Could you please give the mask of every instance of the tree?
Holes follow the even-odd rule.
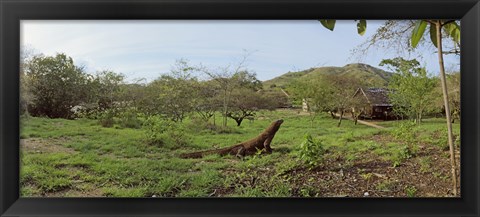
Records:
[[[316,116],[322,112],[327,112],[331,114],[332,118],[335,118],[334,110],[333,97],[332,93],[333,91],[332,86],[321,77],[316,77],[311,79],[305,80],[298,80],[293,83],[291,87],[291,91],[293,94],[293,96],[303,103],[306,103],[308,106],[308,111],[310,115],[310,119],[312,126],[314,120]]]
[[[416,48],[418,44],[422,39],[427,25],[430,24],[430,38],[433,45],[437,48],[438,58],[440,69],[440,78],[446,118],[448,134],[448,139],[450,154],[453,189],[454,195],[457,195],[457,178],[456,165],[454,153],[452,124],[449,106],[448,93],[443,58],[443,54],[450,53],[454,53],[458,54],[459,52],[457,48],[460,47],[460,27],[455,20],[416,20],[411,36],[408,39],[412,48]],[[443,39],[444,37],[452,40],[455,49],[451,52],[443,52]],[[333,31],[335,24],[335,20],[320,20],[323,26]],[[362,26],[366,27],[366,22],[359,22],[357,25],[357,29],[364,29]],[[381,29],[388,34],[393,28]],[[410,31],[405,31],[398,34],[398,35],[402,36],[402,34]],[[397,37],[394,33],[393,38]]]
[[[271,110],[276,108],[276,103],[275,99],[268,98],[258,92],[248,88],[242,87],[244,88],[239,88],[233,91],[232,95],[232,99],[229,104],[229,109],[226,116],[236,121],[238,127],[240,126],[243,120],[248,117],[254,117],[257,111],[261,109],[266,109]]]
[[[352,108],[358,104],[357,99],[352,96],[358,88],[363,86],[361,81],[347,76],[329,75],[325,75],[323,79],[330,84],[332,89],[330,93],[331,95],[330,99],[332,100],[331,104],[333,105],[333,111],[339,114],[339,121],[336,127],[340,127],[344,114]]]
[[[380,64],[382,66],[390,66],[391,69],[396,72],[392,77],[388,88],[392,90],[389,94],[389,98],[394,106],[394,111],[399,115],[405,114],[413,118],[417,124],[421,123],[423,114],[433,109],[433,103],[438,96],[435,94],[436,80],[427,76],[427,72],[425,68],[420,66],[420,63],[416,60],[406,60],[402,58],[396,58],[383,60]]]
[[[161,114],[175,122],[182,122],[185,117],[189,113],[193,111],[193,100],[194,94],[192,86],[195,84],[196,80],[192,79],[188,80],[183,80],[179,78],[175,78],[167,75],[163,75],[158,79],[152,82],[149,86],[152,90],[153,96],[152,100],[155,102],[151,105],[150,110],[157,114]]]
[[[315,115],[321,112],[328,112],[334,118],[336,118],[336,113],[339,113],[339,121],[337,125],[340,128],[344,113],[353,107],[357,106],[357,99],[352,96],[358,88],[364,86],[361,81],[351,77],[331,74],[333,75],[323,75],[307,80],[297,81],[293,89],[296,96],[300,96],[308,105],[312,123],[315,117]]]
[[[92,96],[94,98],[90,101],[94,101],[101,110],[113,108],[115,102],[120,103],[121,97],[122,86],[124,83],[124,75],[116,73],[112,71],[102,71],[97,73],[96,77],[93,80],[90,86],[94,89]]]
[[[32,103],[28,109],[34,116],[45,116],[53,118],[70,118],[72,113],[70,110],[72,107],[88,100],[89,81],[86,74],[82,68],[75,65],[72,58],[62,54],[58,54],[55,56],[45,56],[39,55],[34,57],[26,63],[24,68],[26,77],[29,83],[29,88],[33,94]]]
[[[449,87],[448,96],[450,108],[451,108],[452,122],[453,124],[455,119],[460,120],[461,106],[460,101],[461,97],[460,90],[460,72],[455,72],[457,73],[447,74],[447,86]]]
[[[190,66],[186,60],[180,59],[182,60],[177,60],[169,74],[164,74],[146,86],[144,97],[139,102],[139,108],[144,112],[148,114],[163,115],[164,117],[176,122],[182,122],[185,117],[190,113],[194,111],[194,100],[196,96],[196,92],[195,88],[198,84],[198,80],[194,75],[197,69],[194,67]]]
[[[229,103],[231,98],[232,91],[239,85],[239,81],[243,81],[252,76],[247,76],[243,73],[248,73],[244,68],[244,66],[248,56],[248,53],[242,57],[239,63],[234,66],[230,65],[214,70],[203,67],[200,69],[214,81],[218,84],[222,99],[223,115],[222,124],[223,128],[227,126],[228,110]]]
[[[448,136],[449,149],[450,153],[451,169],[452,176],[453,190],[454,195],[457,195],[457,177],[453,136],[452,123],[450,110],[448,93],[446,79],[445,70],[443,58],[442,35],[442,28],[446,31],[449,37],[453,39],[456,43],[460,44],[460,28],[458,24],[453,20],[443,21],[445,20],[418,20],[416,24],[415,28],[412,33],[412,38],[411,42],[413,47],[416,47],[421,38],[423,38],[424,32],[428,24],[430,24],[430,38],[432,42],[437,49],[439,65],[440,69],[440,79],[442,88],[443,98],[447,124]]]
[[[416,20],[386,20],[375,32],[374,34],[369,37],[361,44],[352,50],[352,54],[360,58],[364,57],[370,52],[375,52],[379,48],[388,48],[389,51],[393,51],[400,55],[407,54],[410,56],[421,56],[424,52],[428,52],[433,49],[436,50],[435,46],[427,40],[423,39],[419,40],[418,45],[414,48],[411,43],[412,33],[416,25]],[[444,43],[443,43],[446,48],[443,54],[453,54],[460,55],[460,47],[459,42],[457,42],[444,30],[442,34]]]
[[[212,81],[207,81],[203,82],[199,82],[195,87],[195,96],[193,100],[193,104],[194,110],[205,122],[209,122],[210,118],[214,117],[216,111],[220,108],[222,104],[222,100],[217,97],[219,95],[219,91],[217,87],[215,87],[215,83]],[[215,124],[215,118],[214,120],[214,126]]]

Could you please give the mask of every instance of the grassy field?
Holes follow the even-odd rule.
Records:
[[[229,128],[226,132],[205,129],[189,119],[182,122],[190,141],[183,145],[155,145],[146,141],[146,130],[142,128],[137,129],[123,128],[116,125],[110,128],[102,127],[97,120],[80,119],[76,120],[53,119],[29,117],[21,119],[21,195],[27,197],[47,196],[52,197],[255,197],[361,197],[442,197],[451,195],[449,165],[444,119],[426,119],[420,127],[408,128],[405,121],[374,122],[387,129],[378,129],[344,120],[341,127],[336,127],[337,121],[327,116],[318,117],[311,123],[309,114],[303,114],[295,110],[279,110],[272,112],[260,112],[255,121],[245,121],[237,128],[233,120],[229,120]],[[280,118],[285,120],[272,143],[273,153],[251,156],[240,159],[236,157],[212,155],[199,159],[180,159],[178,154],[229,146],[256,136],[274,120]],[[308,132],[326,151],[314,167],[299,158],[300,146]],[[454,123],[455,134],[459,135],[459,123]],[[215,123],[221,123],[219,114]],[[460,141],[457,135],[457,147]]]

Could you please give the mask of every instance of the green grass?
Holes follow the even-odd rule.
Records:
[[[151,145],[146,140],[146,130],[142,128],[136,129],[116,127],[107,128],[100,126],[98,121],[85,119],[73,120],[38,118],[32,117],[21,120],[21,138],[36,144],[35,148],[21,149],[21,196],[78,196],[87,195],[121,197],[199,197],[218,196],[258,197],[269,196],[276,197],[291,196],[292,187],[283,173],[297,167],[305,166],[297,158],[297,153],[306,133],[322,141],[333,157],[338,156],[350,161],[365,161],[362,156],[373,155],[391,162],[404,160],[402,145],[398,142],[392,141],[388,143],[375,141],[371,138],[377,135],[389,135],[389,128],[383,130],[361,125],[355,125],[352,121],[344,120],[341,127],[336,127],[337,120],[327,115],[316,118],[312,125],[308,115],[299,115],[296,111],[286,110],[271,111],[261,111],[254,122],[246,120],[238,128],[233,120],[229,120],[227,133],[213,130],[208,130],[192,124],[192,120],[186,119],[182,124],[188,128],[186,132],[191,138],[189,143],[181,147],[173,146]],[[231,156],[210,155],[200,159],[181,159],[177,157],[181,153],[228,146],[256,136],[273,121],[280,118],[285,120],[272,142],[273,154],[257,156],[251,156],[241,159]],[[445,128],[442,119],[428,119],[419,127],[420,139],[434,144],[438,139],[427,136]],[[314,189],[307,186],[300,190],[304,195],[315,195]],[[397,121],[380,123],[393,129]],[[221,123],[221,115],[216,115],[217,126]],[[455,133],[459,133],[459,125],[454,123]],[[406,194],[416,194],[411,187]],[[426,160],[421,163],[426,167]],[[383,189],[388,187],[378,186]],[[258,180],[252,183],[252,179]]]

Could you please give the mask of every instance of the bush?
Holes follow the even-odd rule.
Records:
[[[158,116],[151,116],[146,119],[143,125],[146,131],[145,137],[147,141],[150,145],[158,145],[167,147],[171,148],[183,146],[187,145],[191,142],[191,138],[188,136],[184,127],[181,123],[168,120],[162,118]]]
[[[300,146],[299,157],[303,162],[307,164],[311,167],[313,167],[317,165],[323,160],[323,155],[325,154],[325,150],[323,145],[321,141],[317,140],[314,140],[310,134],[306,134],[304,140],[301,144]]]
[[[392,159],[392,166],[395,167],[399,166],[401,163],[408,159],[409,159],[415,155],[408,145],[404,145],[406,146],[401,146],[400,149],[394,152],[391,161]]]
[[[396,139],[407,141],[410,141],[415,140],[415,135],[417,131],[417,125],[414,123],[409,121],[398,124],[391,132],[391,135]]]
[[[216,134],[226,134],[237,133],[241,132],[237,129],[239,128],[234,128],[227,126],[222,126],[217,124],[215,125],[201,118],[197,118],[193,117],[188,125],[189,130],[190,129],[194,129],[196,132],[201,131],[205,131],[209,133]]]
[[[115,123],[114,120],[115,113],[111,108],[100,113],[99,118],[99,122],[102,127],[113,127],[114,123]]]
[[[448,132],[445,128],[444,130],[438,130],[434,131],[434,138],[432,142],[435,145],[439,147],[443,150],[445,151],[449,150],[448,136]],[[460,146],[461,138],[460,140],[460,135],[456,134],[454,134],[453,137],[454,146],[457,148],[461,147]]]
[[[119,123],[120,127],[125,128],[131,128],[138,129],[142,127],[142,121],[138,118],[138,114],[136,110],[136,109],[129,108],[119,113]]]
[[[403,149],[407,150],[409,154],[413,156],[417,154],[419,148],[417,144],[417,136],[418,128],[416,124],[412,122],[404,122],[400,124],[397,127],[391,131],[391,135],[396,139],[402,141],[407,146]]]
[[[82,118],[93,119],[97,120],[101,119],[103,114],[104,114],[105,110],[100,109],[97,104],[81,104],[73,107],[72,106],[71,112],[73,113],[72,116],[74,118]]]

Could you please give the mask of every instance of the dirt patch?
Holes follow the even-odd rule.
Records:
[[[28,139],[21,139],[20,142],[20,146],[21,150],[26,152],[29,153],[64,153],[73,154],[77,152],[71,148],[67,148],[61,144],[64,144],[67,140],[63,138],[59,139],[50,139],[34,138],[30,138]]]
[[[46,197],[100,197],[104,196],[104,194],[100,189],[82,190],[68,188],[63,190],[55,192],[47,193],[41,196]]]
[[[246,187],[255,187],[254,180],[266,180],[270,177],[278,175],[278,179],[282,179],[291,186],[291,195],[294,197],[304,197],[308,196],[313,197],[449,197],[453,196],[452,191],[451,178],[449,160],[446,152],[437,148],[423,149],[417,156],[408,159],[404,161],[397,167],[393,167],[391,162],[383,160],[373,154],[364,153],[367,155],[361,159],[353,161],[348,161],[340,157],[331,155],[326,157],[323,164],[314,168],[309,168],[300,166],[285,172],[279,175],[274,172],[274,167],[269,170],[260,170],[256,171],[257,177],[244,177],[240,179],[237,178],[236,183]],[[235,185],[217,188],[214,196],[227,196],[235,191]],[[235,176],[243,171],[233,169],[223,171],[226,176]],[[459,162],[459,156],[457,156],[457,162]]]

